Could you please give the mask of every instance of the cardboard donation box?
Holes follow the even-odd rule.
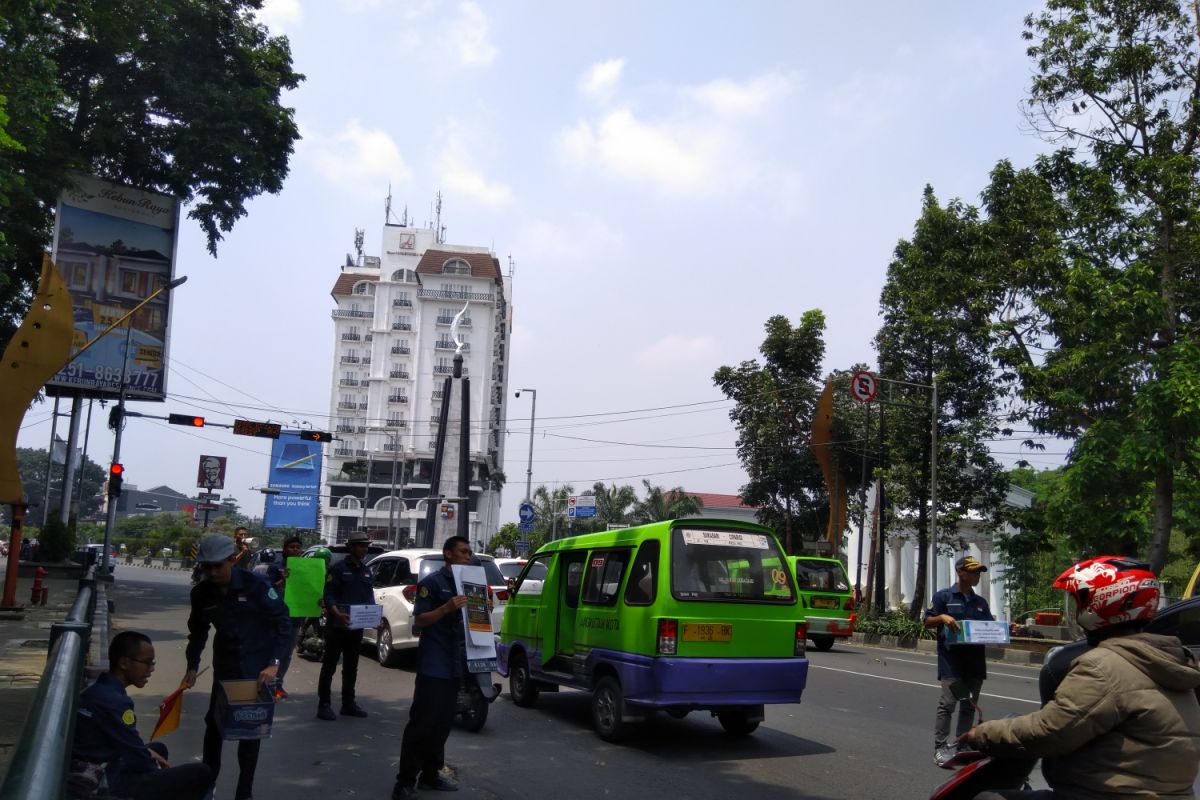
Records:
[[[269,688],[258,689],[256,679],[218,681],[215,714],[218,728],[224,740],[248,740],[270,738],[273,720],[274,701]]]
[[[998,645],[1010,643],[1009,624],[1007,620],[1000,619],[992,621],[972,620],[964,620],[959,622],[961,630],[957,635],[952,629],[947,628],[947,643],[953,645],[957,644]]]

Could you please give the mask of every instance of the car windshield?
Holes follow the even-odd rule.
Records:
[[[506,562],[498,565],[500,570],[506,578],[516,579],[525,567],[525,563],[519,562]],[[547,573],[546,565],[542,562],[534,562],[526,576],[527,579],[538,580],[545,580]]]
[[[770,534],[725,530],[675,528],[672,534],[671,585],[673,595],[683,601],[732,601],[791,604],[796,600],[795,588],[784,565],[784,556],[774,536]]]
[[[850,592],[850,587],[841,564],[836,562],[808,560],[802,558],[795,561],[797,586],[802,590],[818,590],[838,592]]]
[[[505,578],[500,569],[492,559],[477,559],[473,563],[484,568],[489,585],[498,586],[505,586]],[[418,577],[418,582],[442,567],[445,561],[441,554],[424,556],[420,563],[420,569]]]

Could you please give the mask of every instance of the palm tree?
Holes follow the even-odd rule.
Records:
[[[551,531],[555,529],[554,520],[558,521],[557,529],[561,532],[565,530],[567,498],[574,493],[573,487],[569,485],[558,487],[552,491],[544,485],[539,485],[534,489],[532,501],[536,512],[535,525],[536,529],[546,533],[549,541]]]
[[[592,493],[596,500],[596,515],[592,522],[592,530],[605,530],[609,524],[629,524],[632,507],[637,503],[637,497],[634,488],[629,485],[619,486],[615,484],[607,486],[602,482],[598,482],[593,486]]]
[[[680,486],[665,491],[660,487],[651,485],[648,480],[642,480],[646,491],[646,497],[635,505],[631,516],[633,521],[640,524],[683,518],[696,515],[703,507],[702,501],[697,497],[689,494]]]

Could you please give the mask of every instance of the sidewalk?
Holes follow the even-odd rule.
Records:
[[[51,625],[66,618],[78,591],[79,579],[47,577],[43,583],[49,590],[47,606],[27,606],[33,578],[22,578],[18,580],[16,597],[18,604],[26,604],[22,612],[0,613],[0,777],[6,773],[10,754],[23,728],[47,659]],[[0,581],[5,571],[0,568]]]

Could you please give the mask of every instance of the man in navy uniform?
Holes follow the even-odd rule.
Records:
[[[290,628],[288,610],[281,597],[265,578],[234,565],[239,557],[233,540],[221,534],[210,534],[200,541],[197,557],[206,579],[192,588],[186,655],[187,671],[183,680],[189,688],[194,685],[210,627],[215,628],[213,655],[214,684],[208,712],[203,747],[203,761],[211,768],[214,778],[219,774],[223,739],[215,718],[218,680],[256,679],[260,688],[272,686],[288,642]],[[243,740],[238,743],[239,777],[233,800],[249,800],[253,793],[253,783],[261,740]]]
[[[465,633],[461,611],[468,601],[458,594],[451,567],[470,564],[473,554],[468,540],[459,536],[450,536],[443,545],[444,567],[420,581],[413,611],[413,627],[420,632],[417,670],[409,721],[404,731],[398,772],[392,794],[393,800],[415,796],[417,789],[456,791],[457,785],[440,774],[444,759],[445,746],[456,711],[458,687],[466,671]]]
[[[363,534],[355,534],[346,542],[349,552],[346,558],[328,570],[322,603],[327,613],[324,655],[318,683],[318,704],[317,717],[323,720],[336,720],[331,704],[332,679],[340,658],[342,662],[341,715],[364,718],[368,713],[356,703],[355,691],[358,666],[364,631],[349,628],[348,605],[371,605],[375,603],[371,572],[364,562],[367,554],[370,540]]]
[[[72,761],[103,765],[110,793],[128,800],[157,800],[166,796],[176,800],[199,800],[207,794],[214,780],[212,772],[204,763],[194,763],[173,767],[166,761],[166,749],[160,742],[148,747],[137,731],[134,704],[126,691],[128,686],[144,687],[155,668],[155,651],[150,638],[139,632],[125,631],[114,637],[108,648],[109,671],[100,675],[80,696],[72,753]]]
[[[945,766],[955,755],[957,748],[949,744],[951,719],[957,705],[958,715],[955,742],[972,728],[974,712],[986,674],[985,647],[977,644],[949,644],[961,631],[960,620],[994,620],[986,600],[974,592],[986,567],[971,555],[959,558],[955,565],[958,579],[955,585],[936,592],[924,618],[925,628],[937,628],[938,677],[941,687],[935,722],[934,761],[939,766]],[[953,688],[957,684],[970,694],[969,699],[957,700]]]

